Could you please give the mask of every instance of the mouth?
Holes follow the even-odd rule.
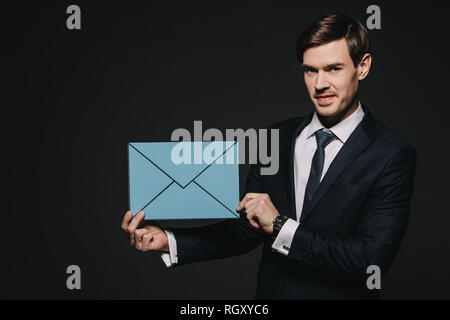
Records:
[[[336,95],[330,94],[323,94],[321,95],[317,95],[315,96],[317,100],[319,105],[324,106],[328,105],[332,103],[336,97]]]

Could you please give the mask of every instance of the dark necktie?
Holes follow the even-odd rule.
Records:
[[[319,130],[315,132],[317,147],[314,155],[312,160],[311,169],[305,192],[303,207],[304,210],[308,204],[310,204],[313,197],[318,188],[323,169],[325,154],[325,148],[335,137],[334,133],[329,133]]]

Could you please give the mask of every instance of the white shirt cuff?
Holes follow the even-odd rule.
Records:
[[[169,249],[169,253],[164,252],[160,254],[163,261],[166,265],[168,267],[170,267],[178,263],[177,249],[176,240],[172,232],[167,230],[164,230],[168,238]]]
[[[291,219],[288,219],[284,224],[272,245],[272,249],[277,251],[283,254],[284,255],[288,255],[294,236],[299,224],[300,223],[295,220]]]

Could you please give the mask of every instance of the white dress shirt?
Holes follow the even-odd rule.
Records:
[[[272,249],[277,251],[285,255],[288,255],[291,244],[297,228],[298,228],[303,206],[306,187],[310,172],[313,157],[317,147],[315,132],[322,129],[327,132],[331,132],[337,137],[328,144],[325,149],[325,153],[324,164],[321,179],[322,180],[326,173],[330,165],[348,138],[364,117],[364,112],[360,103],[357,109],[350,116],[328,129],[323,126],[315,112],[311,121],[302,131],[296,139],[294,153],[294,176],[295,196],[296,210],[297,214],[296,219],[289,219],[286,221],[272,245]]]
[[[161,253],[161,257],[167,267],[169,267],[173,265],[178,263],[177,251],[177,247],[175,238],[172,232],[165,230],[166,235],[167,234],[169,246],[169,253],[163,252],[165,253]]]
[[[331,132],[337,137],[327,145],[325,149],[325,153],[324,164],[321,179],[322,180],[326,173],[331,163],[349,137],[364,117],[364,112],[360,103],[357,109],[350,116],[332,127],[328,129],[323,126],[315,112],[311,121],[301,132],[297,138],[295,143],[294,156],[294,175],[295,197],[296,209],[297,215],[296,220],[290,218],[286,221],[272,245],[272,250],[280,252],[281,254],[288,255],[291,244],[300,220],[306,187],[310,172],[312,159],[317,147],[315,132],[322,129],[327,132]],[[176,240],[172,232],[165,230],[168,237],[170,253],[162,253],[161,256],[165,264],[169,267],[178,262]]]

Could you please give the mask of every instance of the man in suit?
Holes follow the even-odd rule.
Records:
[[[238,218],[203,227],[165,230],[150,225],[140,226],[145,214],[141,211],[134,219],[128,210],[121,226],[129,236],[130,244],[142,251],[162,251],[162,257],[168,266],[227,257],[245,253],[263,243],[263,253],[258,274],[256,298],[273,299],[314,299],[377,298],[380,290],[369,290],[367,286],[367,267],[375,265],[385,274],[396,255],[407,225],[416,163],[416,152],[410,145],[375,120],[368,107],[360,103],[358,96],[359,81],[363,80],[369,72],[371,64],[370,46],[367,31],[361,23],[341,14],[332,14],[316,20],[300,37],[297,43],[298,58],[304,69],[304,81],[316,111],[306,116],[286,120],[271,126],[279,131],[280,167],[275,175],[260,175],[260,164],[250,168],[246,186],[246,194],[236,209],[242,215]]]

